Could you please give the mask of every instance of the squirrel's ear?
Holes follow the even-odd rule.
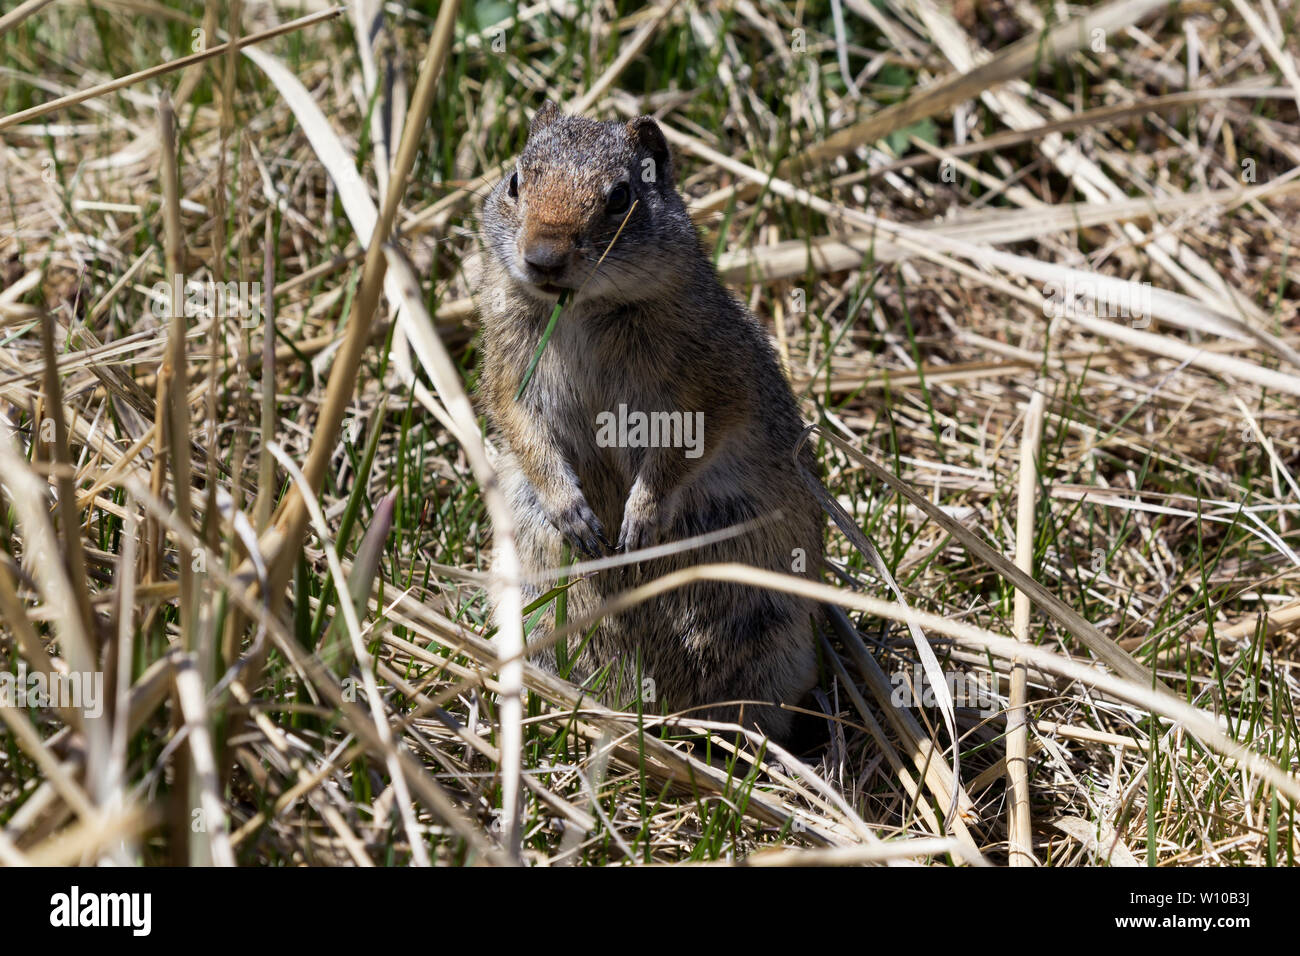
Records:
[[[655,170],[655,178],[671,184],[672,180],[671,155],[668,144],[661,129],[653,117],[646,115],[629,120],[626,127],[629,138],[634,145],[647,151],[654,160]]]
[[[548,99],[542,104],[533,117],[529,130],[530,136],[552,123],[562,115],[557,104]]]

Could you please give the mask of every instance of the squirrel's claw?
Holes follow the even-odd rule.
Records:
[[[638,480],[635,484],[624,507],[624,513],[617,546],[620,551],[630,552],[652,547],[660,543],[664,539],[669,519],[669,511],[663,500],[657,498]]]
[[[587,557],[599,558],[610,550],[601,523],[585,500],[580,497],[564,508],[551,520],[557,530],[578,551]]]
[[[620,552],[630,552],[652,547],[659,543],[659,530],[657,521],[632,515],[628,515],[624,520],[616,548]]]

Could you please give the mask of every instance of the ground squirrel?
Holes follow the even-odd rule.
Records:
[[[752,314],[723,287],[676,191],[669,146],[653,117],[606,123],[565,115],[549,101],[536,114],[516,167],[487,196],[480,211],[486,252],[479,296],[483,322],[481,388],[490,420],[506,445],[499,471],[515,517],[520,558],[526,571],[560,568],[565,541],[586,554],[636,549],[708,533],[766,516],[758,529],[712,545],[581,579],[568,590],[568,615],[577,618],[626,587],[692,564],[731,561],[814,578],[821,565],[823,515],[800,476],[794,458],[803,423],[766,333]],[[701,581],[603,621],[586,643],[570,638],[569,678],[581,681],[609,667],[605,699],[622,707],[640,690],[648,712],[688,710],[698,718],[742,721],[778,739],[788,736],[792,715],[773,707],[702,707],[736,699],[794,703],[816,682],[812,601],[746,586]],[[522,396],[518,393],[562,289],[570,296]],[[537,659],[552,670],[565,661],[566,652],[543,651]],[[815,474],[812,456],[804,447],[799,463]],[[550,616],[532,634],[549,631]],[[527,589],[530,600],[547,588]]]

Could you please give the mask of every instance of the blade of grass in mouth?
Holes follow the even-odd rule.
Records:
[[[515,402],[521,398],[550,339],[560,314],[569,297],[569,289],[562,289],[538,346],[515,396]],[[602,264],[637,207],[639,200],[634,200],[612,238],[597,262],[596,269]],[[594,269],[584,282],[579,295],[595,273]]]
[[[568,299],[569,292],[567,289],[561,291],[539,343],[517,391],[515,398],[516,402],[521,398],[553,333],[559,316]]]

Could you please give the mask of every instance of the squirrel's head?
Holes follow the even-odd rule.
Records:
[[[673,276],[666,270],[685,249],[683,244],[698,242],[681,199],[674,189],[670,149],[657,123],[647,115],[625,122],[601,122],[565,115],[549,100],[536,113],[516,166],[490,193],[483,205],[484,232],[491,252],[525,293],[549,303],[565,288],[587,299],[611,297],[625,302],[647,297]]]

